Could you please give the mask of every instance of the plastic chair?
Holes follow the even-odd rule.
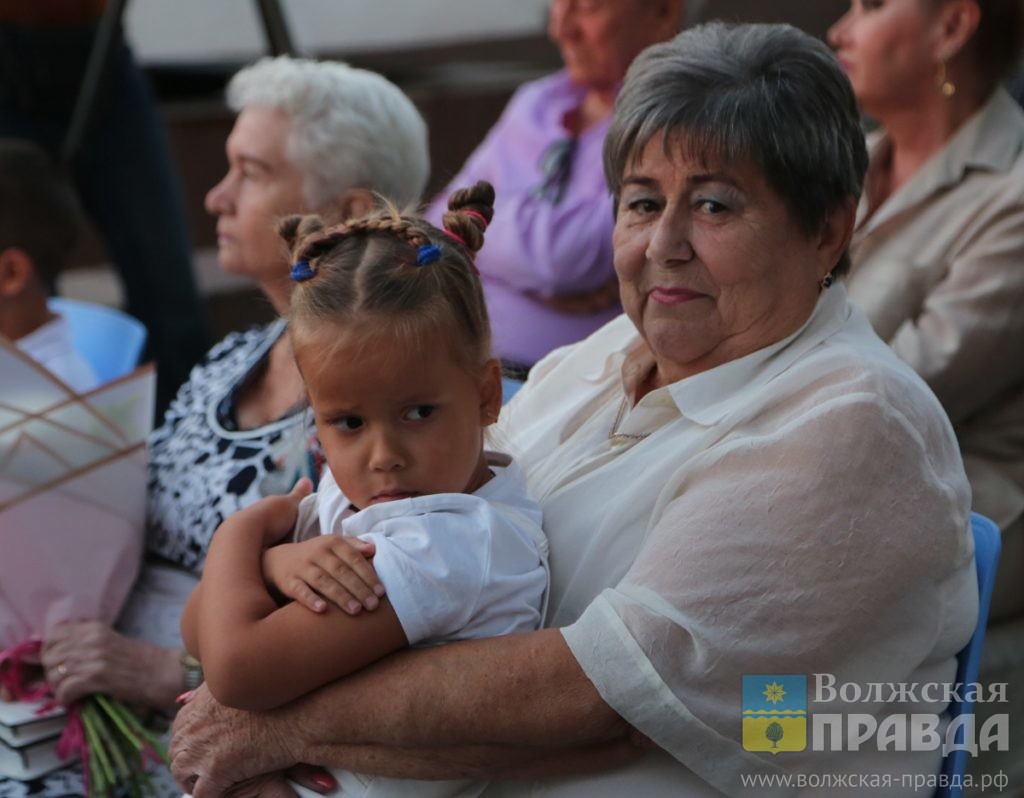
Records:
[[[510,399],[519,391],[524,384],[524,382],[510,377],[502,376],[502,390],[503,388],[502,405],[507,404]]]
[[[144,325],[133,317],[119,310],[98,304],[66,298],[51,298],[48,303],[50,309],[64,317],[69,324],[73,347],[89,362],[101,383],[115,379],[131,371],[138,363],[147,338],[147,331]]]
[[[968,644],[958,655],[957,683],[963,685],[978,682],[980,660],[1001,546],[1000,532],[996,524],[987,517],[971,512],[971,525],[975,546],[975,557],[979,595],[979,608],[976,628]],[[935,798],[960,798],[963,794],[962,782],[967,768],[968,754],[967,750],[954,750],[945,757],[942,770],[944,784],[948,785],[953,777],[957,776],[958,787],[940,787]],[[965,714],[973,714],[973,700],[950,703],[950,721]],[[954,742],[963,743],[965,731],[962,726],[957,732]],[[960,689],[957,694],[966,692]]]

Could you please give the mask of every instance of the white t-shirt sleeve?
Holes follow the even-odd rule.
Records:
[[[475,612],[484,583],[489,574],[491,546],[487,502],[466,496],[463,505],[474,504],[472,512],[461,506],[460,511],[436,509],[426,513],[384,517],[367,510],[353,516],[344,523],[344,534],[357,536],[376,545],[376,553],[372,562],[411,645],[452,635],[467,625]]]
[[[316,493],[320,533],[357,537],[375,544],[376,550],[372,563],[411,645],[437,643],[535,630],[542,623],[548,582],[547,543],[542,531],[540,509],[527,493],[524,477],[514,464],[492,463],[496,475],[475,494],[436,494],[375,505],[356,512],[327,470]]]

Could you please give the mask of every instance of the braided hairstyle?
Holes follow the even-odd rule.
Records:
[[[482,180],[474,186],[456,191],[450,198],[443,220],[445,231],[439,230],[421,218],[404,216],[390,203],[371,215],[328,227],[319,216],[289,216],[280,222],[277,230],[288,245],[293,262],[303,269],[290,300],[290,333],[297,348],[310,335],[330,324],[361,331],[376,326],[413,345],[439,333],[447,336],[455,357],[470,370],[482,366],[490,356],[490,328],[481,283],[472,258],[484,243],[484,230],[493,217],[494,189]]]

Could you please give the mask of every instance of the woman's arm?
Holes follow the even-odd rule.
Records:
[[[230,785],[304,760],[404,778],[453,778],[466,775],[493,776],[524,775],[551,754],[606,743],[625,745],[628,726],[603,700],[579,666],[557,629],[463,642],[427,649],[404,651],[288,705],[267,713],[240,713],[219,705],[203,692],[179,712],[172,747],[172,767],[180,784],[194,786],[196,798],[213,795]],[[433,756],[418,761],[413,751],[430,748]],[[189,780],[198,773],[201,777],[195,786]]]
[[[1014,344],[1024,338],[1024,267],[1024,210],[1018,202],[993,214],[982,232],[978,234],[951,259],[944,276],[929,292],[919,313],[902,324],[888,342],[894,351],[926,381],[940,400],[954,424],[959,424],[1018,384],[1024,375],[1024,361],[1013,354]]]
[[[241,709],[264,710],[279,706],[407,645],[404,632],[391,605],[385,599],[376,611],[353,618],[331,604],[324,613],[315,613],[295,603],[279,608],[265,585],[261,564],[264,547],[292,529],[298,503],[308,491],[308,486],[285,496],[266,499],[230,517],[218,530],[211,545],[201,585],[191,597],[183,619],[183,633],[190,648],[202,661],[206,683],[219,702]]]

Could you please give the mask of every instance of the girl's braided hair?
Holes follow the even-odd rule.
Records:
[[[291,333],[297,341],[327,324],[358,324],[361,331],[374,322],[412,344],[426,339],[425,334],[439,331],[447,335],[457,358],[470,368],[482,365],[490,356],[490,328],[480,280],[472,259],[483,244],[485,227],[493,217],[494,189],[482,180],[474,186],[456,191],[450,198],[443,219],[445,231],[439,230],[420,217],[404,216],[390,203],[371,215],[328,227],[319,216],[289,216],[280,222],[277,230],[288,245],[293,261],[305,270],[293,293],[290,306]]]

